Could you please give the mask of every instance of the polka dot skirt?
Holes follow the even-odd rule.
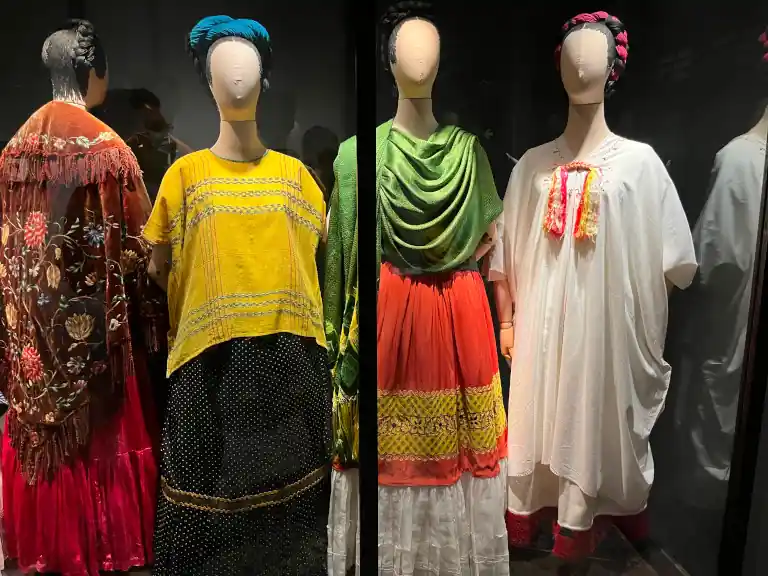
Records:
[[[170,378],[167,411],[163,432],[161,473],[165,484],[159,498],[155,536],[155,568],[155,576],[244,575],[319,576],[326,573],[329,490],[328,473],[312,474],[330,463],[331,427],[331,389],[325,350],[312,341],[285,333],[264,337],[232,340],[210,349],[175,372]]]

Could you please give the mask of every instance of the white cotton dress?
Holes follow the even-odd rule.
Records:
[[[590,188],[597,213],[595,238],[576,238],[573,233],[587,170],[574,170],[568,174],[564,234],[559,238],[543,228],[553,179],[559,168],[575,160],[562,138],[527,151],[513,170],[504,201],[504,211],[497,223],[498,236],[491,263],[491,279],[507,278],[516,304],[515,347],[511,369],[508,415],[508,513],[525,517],[545,507],[558,507],[558,524],[573,530],[589,530],[597,515],[633,515],[645,509],[655,471],[648,437],[664,405],[670,378],[670,367],[662,357],[667,324],[667,282],[685,289],[695,276],[696,262],[689,225],[674,185],[660,158],[650,146],[611,134],[588,157],[579,159],[597,171]]]

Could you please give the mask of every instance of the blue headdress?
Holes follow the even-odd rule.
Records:
[[[234,37],[241,38],[253,44],[259,53],[261,59],[262,73],[262,83],[265,89],[268,84],[268,79],[271,69],[271,63],[272,53],[270,36],[265,27],[255,20],[245,19],[235,19],[223,15],[203,18],[194,27],[189,34],[187,42],[187,49],[192,56],[196,68],[203,79],[207,81],[207,59],[210,48],[219,39]]]

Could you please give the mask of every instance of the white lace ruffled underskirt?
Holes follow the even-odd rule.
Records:
[[[328,576],[345,576],[352,567],[356,565],[355,573],[359,576],[360,572],[359,565],[359,478],[357,469],[339,471],[333,469],[331,480],[331,494],[328,527]]]
[[[507,471],[506,460],[502,460],[500,474],[494,478],[477,478],[465,473],[455,485],[441,487],[395,487],[379,486],[378,493],[378,576],[506,576],[510,574],[507,530],[505,522]]]

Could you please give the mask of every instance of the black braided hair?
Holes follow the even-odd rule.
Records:
[[[562,38],[555,51],[556,65],[559,70],[561,50],[564,41],[571,33],[585,28],[600,31],[606,36],[608,47],[607,62],[610,72],[605,88],[606,95],[612,94],[615,84],[626,69],[629,48],[627,32],[624,25],[620,19],[605,12],[579,14],[568,20],[562,27]]]
[[[86,95],[90,73],[92,69],[98,78],[104,78],[107,71],[107,62],[106,53],[92,23],[83,19],[69,19],[45,40],[42,56],[44,65],[53,73],[60,73],[66,69],[73,70],[81,93]]]
[[[385,69],[390,69],[391,65],[396,63],[395,45],[398,31],[407,20],[420,19],[435,23],[431,2],[415,0],[403,0],[390,6],[380,20],[380,37],[379,50],[381,59]]]

